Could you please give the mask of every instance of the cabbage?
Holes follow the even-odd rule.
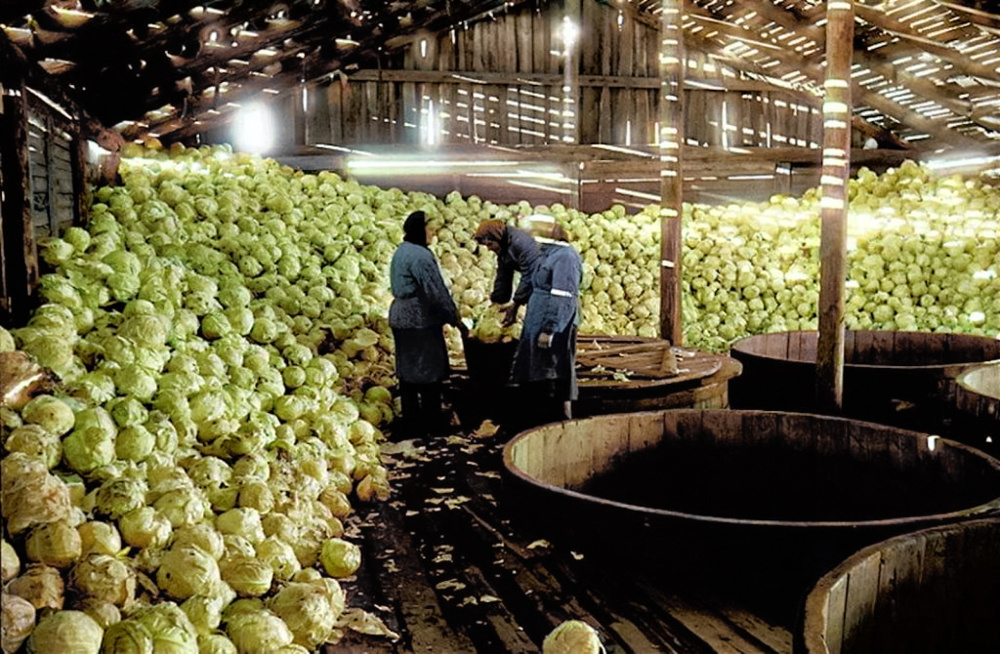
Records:
[[[4,593],[0,597],[0,648],[4,653],[13,654],[30,635],[35,626],[36,614],[35,607],[25,599]]]
[[[547,635],[543,642],[543,654],[603,654],[604,648],[597,633],[590,625],[578,620],[570,620],[562,623]]]
[[[337,620],[345,605],[343,592],[335,581],[329,586],[322,581],[315,582],[295,582],[287,584],[266,603],[267,608],[283,619],[294,635],[294,643],[313,651],[331,639]]]
[[[133,397],[143,402],[150,402],[157,391],[158,387],[156,379],[146,368],[134,363],[125,365],[114,373],[114,381],[119,393]]]
[[[226,636],[219,634],[200,634],[198,638],[199,654],[238,654],[236,647]]]
[[[108,602],[91,598],[84,598],[76,603],[76,609],[85,612],[97,622],[102,628],[106,630],[111,626],[121,621],[121,612],[117,606]]]
[[[354,574],[360,566],[361,560],[361,552],[359,546],[339,538],[332,538],[323,542],[320,556],[320,560],[324,569],[331,577],[340,578],[348,577]]]
[[[77,413],[74,430],[63,440],[63,455],[68,467],[84,475],[110,463],[115,459],[115,440],[117,429],[113,420],[107,411],[99,407],[85,409]]]
[[[115,520],[133,511],[143,508],[145,504],[145,495],[147,491],[147,485],[143,480],[126,477],[125,478],[111,479],[101,484],[95,492],[94,497],[94,508],[97,513]]]
[[[139,314],[128,317],[122,323],[117,334],[130,340],[140,347],[151,348],[164,345],[167,339],[168,331],[163,319],[156,315]]]
[[[75,421],[75,416],[70,406],[60,399],[51,395],[43,394],[35,397],[22,407],[21,412],[22,419],[27,423],[36,424],[48,432],[57,436],[62,436],[73,428]]]
[[[64,583],[61,575],[57,569],[43,564],[38,564],[30,566],[19,576],[9,582],[3,590],[7,593],[20,597],[28,601],[37,609],[47,608],[56,609],[62,609],[64,601]]]
[[[0,462],[0,506],[9,534],[15,535],[36,524],[44,524],[69,517],[71,508],[69,488],[64,482],[49,473],[44,460],[19,452],[6,455]]]
[[[119,523],[119,527],[123,540],[132,547],[156,549],[163,547],[169,541],[171,533],[171,525],[168,519],[151,507],[145,506],[121,516]]]
[[[217,586],[221,578],[218,564],[211,554],[193,545],[182,544],[171,547],[164,556],[156,576],[158,587],[173,599],[184,600],[196,595],[210,595]]]
[[[211,514],[211,507],[203,492],[199,489],[193,488],[178,488],[167,491],[153,503],[153,507],[166,518],[174,528],[197,524]]]
[[[47,430],[36,424],[24,424],[11,430],[4,444],[4,449],[8,452],[18,452],[44,461],[47,467],[51,469],[57,466],[62,457],[62,444],[59,436]]]
[[[257,544],[265,538],[261,522],[260,514],[254,510],[246,508],[235,508],[224,512],[216,517],[215,524],[220,533],[238,536],[245,538],[251,543]]]
[[[125,606],[134,599],[136,587],[136,573],[127,563],[116,557],[103,554],[91,554],[76,563],[70,574],[70,582],[82,595],[120,606]]]
[[[103,634],[103,628],[87,614],[80,611],[65,610],[52,613],[42,618],[35,627],[27,642],[27,649],[29,653],[45,654],[57,652],[72,652],[76,654],[96,654],[100,651]]]
[[[198,547],[216,560],[222,559],[225,549],[223,537],[209,522],[202,522],[175,530],[173,536],[172,547],[177,548],[186,545]]]
[[[240,654],[258,654],[264,652],[272,652],[293,643],[294,635],[282,619],[269,611],[260,609],[248,609],[239,612],[229,618],[226,627],[226,632]]]
[[[7,352],[15,350],[15,344],[13,335],[8,330],[1,326],[0,327],[0,352]]]
[[[227,583],[242,597],[259,597],[265,594],[270,590],[274,574],[272,567],[268,562],[256,559],[252,551],[247,555],[238,555],[224,557],[220,565],[222,579]]]
[[[66,520],[59,520],[54,522],[44,524],[34,527],[29,534],[25,542],[25,552],[28,559],[58,568],[69,567],[74,561],[80,557],[82,550],[82,542],[77,529]]]
[[[269,536],[255,547],[257,559],[270,566],[273,572],[273,578],[280,581],[288,581],[301,568],[294,550],[289,543],[276,536]]]
[[[153,637],[153,652],[170,652],[178,654],[197,654],[198,650],[197,639],[197,632],[184,612],[174,602],[162,602],[152,606],[141,607],[134,612],[135,619],[146,628]]]
[[[17,576],[20,571],[20,561],[16,551],[5,539],[0,542],[0,585],[4,584],[11,579]]]
[[[88,521],[78,526],[77,530],[81,540],[81,557],[90,554],[103,554],[113,556],[119,553],[122,547],[121,537],[117,529],[113,524],[97,521]]]
[[[266,482],[256,480],[252,480],[243,484],[239,490],[238,503],[241,508],[246,508],[251,509],[261,515],[267,514],[273,509],[275,501],[271,489]]]
[[[136,425],[144,423],[148,418],[149,412],[143,403],[134,397],[118,397],[105,405],[115,423],[120,427],[125,427],[129,425]]]
[[[225,605],[224,598],[218,595],[198,595],[189,598],[182,603],[181,608],[200,635],[206,635],[214,633],[221,623],[222,611]]]
[[[102,654],[155,654],[153,635],[145,625],[134,619],[120,621],[106,628],[103,639]]]
[[[157,443],[157,438],[145,426],[133,424],[125,427],[119,431],[115,444],[116,457],[120,460],[138,462],[144,460],[153,450]]]

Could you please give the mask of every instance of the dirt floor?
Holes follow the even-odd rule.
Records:
[[[363,607],[378,616],[398,637],[351,635],[328,652],[408,653],[539,652],[544,637],[565,619],[581,619],[597,629],[608,653],[685,652],[791,652],[794,608],[767,619],[746,608],[747,603],[694,584],[621,568],[613,558],[584,554],[559,545],[558,534],[529,533],[513,515],[525,507],[511,507],[504,503],[501,453],[508,436],[502,433],[480,436],[459,430],[455,435],[436,438],[426,443],[411,441],[388,444],[386,455],[392,471],[393,494],[389,502],[364,507],[349,523],[354,536],[363,540],[364,559],[356,581],[346,583],[350,605]]]

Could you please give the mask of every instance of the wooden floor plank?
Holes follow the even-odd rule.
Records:
[[[609,654],[744,652],[788,654],[790,633],[730,599],[691,595],[668,581],[647,579],[633,568],[618,568],[614,562],[581,555],[524,528],[504,501],[500,454],[506,438],[501,434],[480,440],[461,433],[416,447],[411,444],[390,448],[396,453],[386,461],[392,472],[393,496],[390,502],[366,506],[349,521],[364,542],[365,559],[357,580],[346,585],[351,605],[361,606],[381,617],[389,628],[401,635],[398,640],[351,634],[326,653],[367,652],[373,654],[539,652],[545,636],[566,619],[580,619],[596,629]]]

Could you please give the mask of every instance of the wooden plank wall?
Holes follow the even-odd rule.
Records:
[[[43,114],[29,110],[28,146],[29,150],[29,181],[33,231],[35,240],[58,235],[76,220],[77,206],[75,187],[73,156],[74,141],[72,136],[56,126],[52,120]]]
[[[658,101],[658,25],[649,19],[595,0],[582,0],[578,92],[573,127],[563,126],[562,87],[565,68],[562,39],[563,3],[553,2],[540,9],[524,9],[496,15],[443,34],[418,35],[402,57],[385,60],[380,68],[335,75],[310,89],[311,104],[305,117],[307,145],[450,144],[534,145],[563,143],[574,132],[584,144],[651,145],[657,137]],[[687,78],[694,81],[687,92],[688,144],[711,146],[818,147],[822,124],[817,110],[793,94],[742,81],[703,54],[694,52],[689,59]],[[292,104],[292,111],[302,112],[301,102]]]

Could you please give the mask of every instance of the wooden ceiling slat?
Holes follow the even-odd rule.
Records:
[[[284,89],[350,66],[368,67],[380,50],[405,46],[416,30],[440,31],[499,12],[529,6],[541,11],[539,0],[451,0],[446,3],[418,0],[373,1],[355,0],[285,0],[287,29],[267,24],[271,2],[192,0],[121,2],[82,0],[79,6],[94,16],[62,17],[54,8],[69,4],[36,0],[0,1],[0,22],[12,28],[30,27],[35,36],[26,44],[26,55],[37,63],[48,58],[64,85],[90,89],[78,97],[100,118],[140,118],[141,114],[168,105],[167,113],[153,123],[170,130],[203,129],[206,122],[223,120],[207,112],[218,104],[269,88]],[[866,42],[873,51],[857,54],[858,106],[891,110],[890,122],[900,121],[941,141],[950,125],[952,132],[996,130],[1000,117],[993,103],[998,97],[1000,52],[1000,15],[969,7],[975,2],[924,0],[856,3],[858,42]],[[826,3],[813,0],[685,0],[685,34],[712,44],[715,58],[759,78],[742,86],[791,83],[800,86],[804,98],[821,90],[824,30],[818,26],[825,17]],[[606,4],[651,27],[659,26],[659,0],[595,1]],[[236,46],[213,48],[204,46],[204,30],[216,27],[227,44],[232,31],[246,26],[258,36],[236,35]],[[933,56],[925,65],[892,66],[898,59],[925,53]],[[360,44],[352,50],[336,50],[330,43],[349,36]],[[231,90],[216,99],[204,91],[224,82]],[[252,56],[263,46],[276,51],[273,61]],[[881,129],[858,117],[860,129],[877,133]],[[193,10],[204,6],[225,8],[215,12]],[[234,58],[247,63],[230,66]]]

